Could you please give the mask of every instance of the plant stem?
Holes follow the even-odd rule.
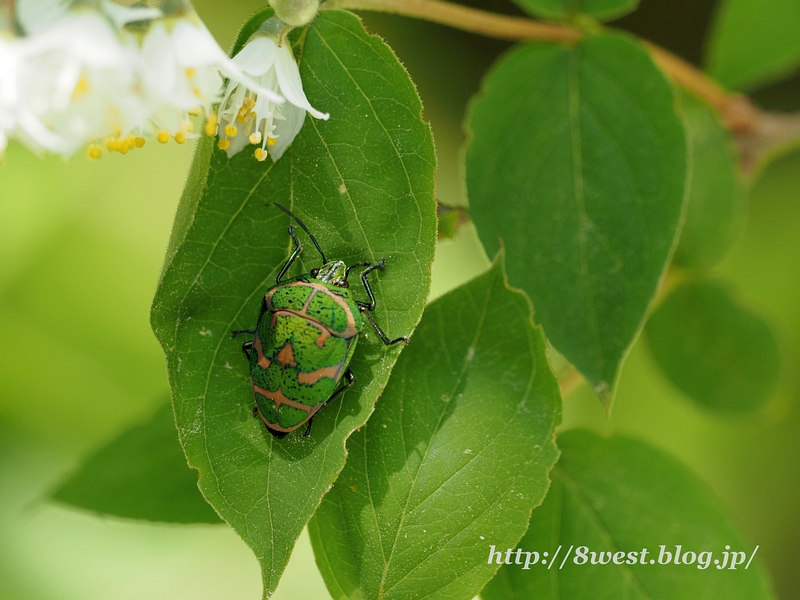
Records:
[[[535,39],[552,41],[573,42],[578,41],[583,34],[577,29],[556,24],[548,24],[524,18],[500,15],[438,0],[325,0],[320,9],[338,9],[365,10],[397,14],[426,20],[494,38],[510,40]]]
[[[8,19],[9,23],[13,23],[15,15],[15,0],[0,0],[0,30],[2,30],[2,18]]]
[[[566,398],[574,392],[585,380],[581,374],[573,365],[569,365],[568,367],[558,374],[558,381],[562,398]]]
[[[577,42],[583,35],[579,29],[563,25],[544,23],[526,18],[500,15],[439,0],[327,0],[322,4],[321,9],[344,9],[378,11],[423,19],[485,36],[508,40],[535,40],[565,42]],[[700,97],[717,110],[723,120],[734,133],[743,133],[758,130],[761,113],[746,97],[730,93],[711,80],[699,69],[668,51],[647,41],[654,59],[661,69],[678,84]]]
[[[654,61],[675,83],[697,95],[715,109],[731,131],[735,133],[747,133],[755,131],[760,127],[761,111],[751,103],[749,99],[742,95],[730,93],[708,77],[699,69],[672,53],[650,42],[645,42],[651,51]]]

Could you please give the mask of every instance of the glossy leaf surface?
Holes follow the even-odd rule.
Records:
[[[540,330],[531,325],[529,301],[521,294],[508,288],[499,260],[492,270],[429,305],[408,349],[402,355],[369,423],[348,440],[348,463],[309,525],[317,562],[334,598],[473,598],[497,568],[485,560],[490,545],[514,545],[524,533],[531,509],[540,503],[548,486],[547,474],[558,454],[552,437],[562,415],[559,388],[547,362],[545,342]]]
[[[546,44],[519,47],[505,56],[487,77],[466,124],[473,136],[466,154],[466,174],[472,217],[489,255],[496,251],[502,238],[507,246],[509,282],[524,289],[534,302],[536,320],[555,347],[580,370],[608,406],[620,363],[641,325],[671,252],[682,210],[686,169],[686,148],[683,127],[675,112],[673,89],[640,45],[618,34],[589,37],[574,47]]]
[[[483,600],[599,600],[624,598],[634,600],[682,600],[686,598],[723,598],[733,600],[762,600],[772,598],[754,546],[744,542],[704,485],[680,463],[646,444],[619,436],[605,439],[585,431],[568,431],[557,438],[562,455],[552,474],[553,484],[542,506],[534,511],[530,528],[517,547],[526,552],[539,552],[538,561],[524,570],[526,555],[521,555],[522,564],[505,565],[481,594]],[[730,570],[731,552],[737,552],[738,567]],[[675,564],[676,546],[680,555],[679,564]],[[745,566],[752,555],[756,557],[746,570]]]
[[[377,302],[374,318],[391,337],[410,334],[419,320],[430,283],[430,268],[436,239],[435,206],[433,195],[435,160],[430,129],[421,116],[421,103],[406,72],[383,41],[367,34],[354,14],[328,10],[311,24],[296,48],[305,91],[312,105],[332,114],[328,122],[307,117],[300,133],[278,163],[260,163],[246,150],[229,160],[210,137],[202,140],[179,209],[167,259],[153,307],[152,325],[166,353],[180,438],[191,465],[200,471],[200,487],[209,502],[252,548],[262,566],[265,596],[275,589],[296,539],[345,462],[344,439],[366,421],[400,351],[400,346],[385,347],[371,329],[362,332],[351,366],[358,380],[353,389],[317,415],[309,438],[298,431],[279,442],[250,413],[254,403],[247,364],[240,349],[243,339],[231,340],[231,330],[254,328],[263,296],[275,279],[292,248],[288,216],[268,204],[276,201],[295,211],[316,237],[329,258],[353,263],[386,259],[386,269],[371,275]],[[320,258],[304,233],[297,230],[306,249],[289,275],[320,267]],[[355,277],[351,288],[359,299],[367,298]]]

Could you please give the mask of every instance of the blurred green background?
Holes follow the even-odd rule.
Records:
[[[141,150],[92,162],[80,155],[66,162],[54,157],[40,159],[13,143],[0,173],[0,600],[260,598],[260,578],[256,560],[235,534],[223,526],[171,526],[129,522],[85,513],[42,500],[50,489],[93,448],[154,413],[168,392],[163,357],[148,324],[149,308],[176,206],[193,152],[192,144],[162,146],[152,141]],[[657,369],[645,345],[637,342],[624,368],[611,420],[586,386],[565,400],[565,426],[622,432],[652,443],[684,461],[712,488],[746,538],[759,547],[780,599],[800,598],[800,578],[794,544],[800,535],[800,426],[797,340],[800,332],[800,152],[779,159],[760,174],[751,191],[750,217],[744,234],[717,273],[735,284],[748,302],[777,326],[786,353],[781,389],[760,414],[748,417],[724,417],[705,412],[680,394]],[[463,110],[486,68],[508,45],[397,17],[368,16],[367,28],[385,35],[417,83],[434,130],[439,156],[438,199],[449,204],[465,204],[458,161]],[[696,62],[713,3],[674,2],[668,18],[659,13],[663,4],[652,0],[620,24],[646,35],[654,29],[657,40]],[[437,296],[489,266],[472,227],[466,225],[454,239],[441,243],[434,268],[433,293]],[[302,537],[275,598],[327,598],[327,593],[316,570],[306,536]],[[205,0],[194,4],[222,46],[228,47],[240,23],[264,3],[252,0],[225,3]],[[789,83],[760,93],[759,100],[793,104]],[[508,3],[491,0],[471,4],[513,12]]]

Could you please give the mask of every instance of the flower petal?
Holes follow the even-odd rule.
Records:
[[[25,33],[29,35],[33,34],[54,24],[68,11],[69,5],[61,0],[17,0],[15,9],[16,17]]]
[[[57,152],[66,152],[67,148],[67,143],[61,138],[48,129],[29,111],[21,107],[17,112],[20,128],[37,146]]]
[[[301,129],[306,115],[306,110],[289,103],[285,103],[280,109],[281,113],[286,119],[275,122],[275,132],[276,140],[274,146],[270,147],[269,152],[274,162],[280,159],[288,147],[293,141]]]
[[[322,113],[311,106],[303,90],[302,83],[297,64],[294,59],[288,46],[284,45],[279,47],[277,52],[275,64],[280,91],[290,103],[307,111],[315,117],[319,119],[327,120],[331,116],[327,113]]]
[[[201,24],[197,26],[182,19],[172,28],[171,35],[178,64],[184,67],[215,66],[230,60],[207,29]]]
[[[170,38],[163,24],[159,22],[153,24],[143,42],[141,52],[143,60],[143,78],[147,88],[154,91],[160,96],[169,96],[176,86],[177,68],[176,62],[173,52]]]
[[[285,100],[283,96],[267,88],[260,85],[245,73],[236,63],[231,60],[227,60],[226,62],[217,66],[220,72],[227,77],[237,81],[249,89],[258,94],[264,96],[273,102],[279,104],[283,104]]]
[[[113,21],[117,28],[121,29],[129,23],[155,19],[162,16],[162,12],[158,9],[141,6],[123,7],[109,0],[102,0],[102,6],[103,12]]]
[[[238,54],[234,56],[232,60],[248,75],[254,77],[258,77],[264,74],[273,66],[277,50],[277,45],[275,41],[268,37],[260,36],[247,43]]]

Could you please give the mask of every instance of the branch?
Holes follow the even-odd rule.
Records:
[[[535,40],[565,42],[577,42],[583,34],[579,29],[563,25],[544,23],[526,18],[500,15],[439,0],[328,0],[322,3],[322,10],[336,8],[385,12],[427,20],[485,36],[508,40]],[[651,43],[647,43],[655,61],[664,72],[678,84],[700,97],[717,110],[723,120],[734,133],[749,133],[759,130],[761,113],[746,97],[730,93],[711,80],[699,69],[668,51]]]
[[[674,82],[703,99],[707,103],[714,108],[731,131],[738,134],[752,132],[758,129],[762,115],[761,111],[744,96],[730,93],[708,77],[699,69],[672,53],[650,42],[645,42],[649,48],[656,63]]]
[[[15,17],[15,0],[0,0],[0,33],[4,26],[10,27],[13,25]]]
[[[566,398],[574,392],[585,380],[581,374],[573,365],[569,365],[568,367],[558,374],[558,381],[562,398]]]
[[[449,26],[466,31],[500,39],[511,40],[535,39],[540,40],[568,42],[578,41],[583,34],[577,29],[556,24],[548,24],[524,18],[500,15],[438,0],[325,0],[320,9],[340,9],[364,10],[389,13],[418,18]]]

